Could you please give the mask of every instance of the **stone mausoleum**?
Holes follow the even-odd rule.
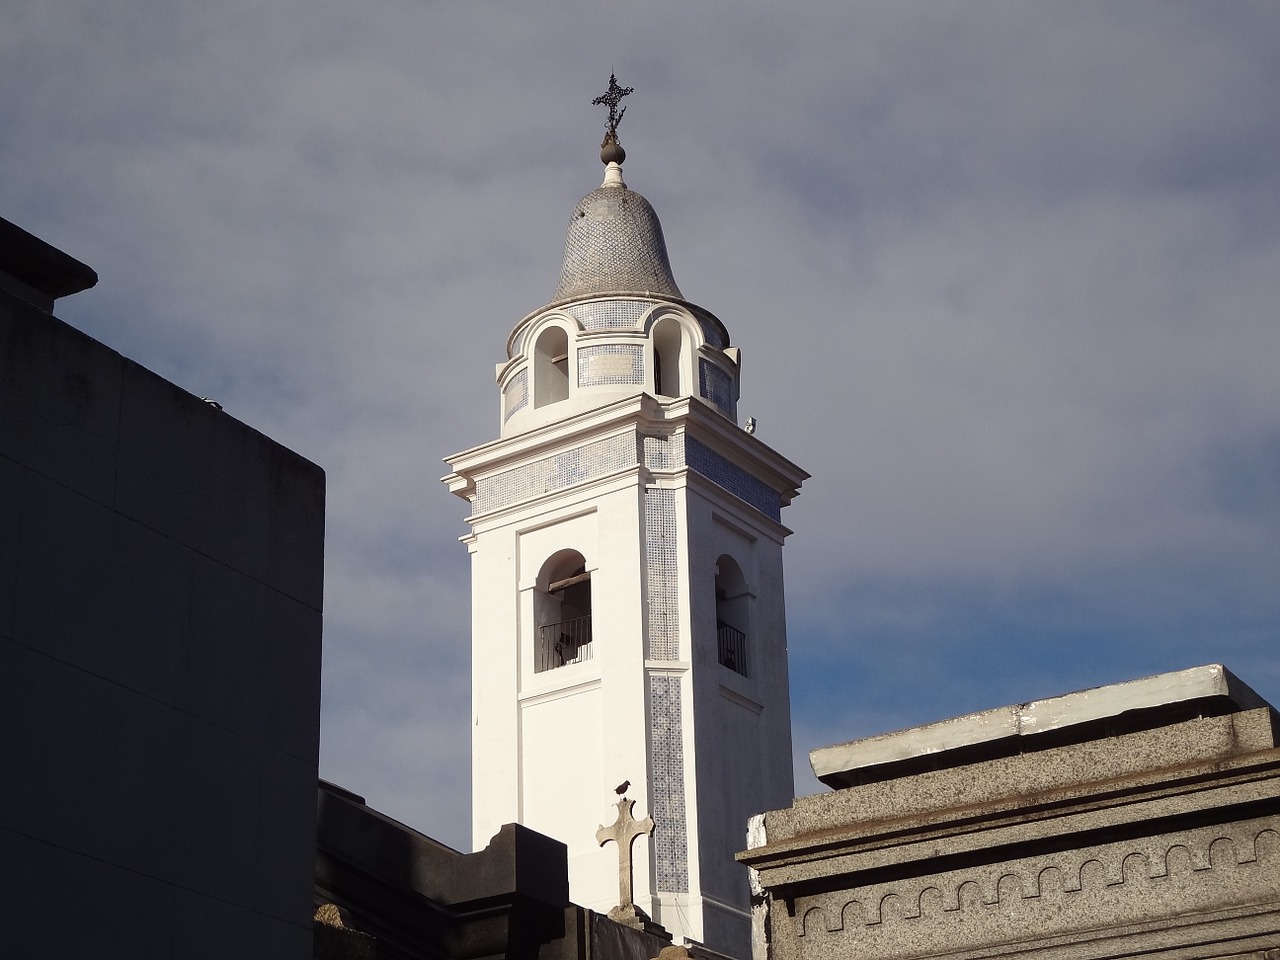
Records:
[[[1280,955],[1280,756],[1277,712],[1221,666],[1206,666],[981,713],[811,752],[814,770],[833,792],[803,798],[754,820],[751,847],[739,857],[757,872],[756,960],[914,960],[918,958],[1036,958],[1066,960],[1141,957],[1275,959]]]

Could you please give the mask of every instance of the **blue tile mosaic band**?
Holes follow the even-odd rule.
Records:
[[[505,410],[504,421],[527,405],[528,400],[528,369],[522,369],[512,376],[506,388],[504,396],[505,402]]]
[[[638,465],[637,448],[634,435],[624,434],[586,444],[553,456],[476,481],[476,491],[473,503],[475,512],[482,513],[526,500],[622,469]]]
[[[645,515],[645,559],[647,582],[648,660],[676,660],[679,653],[679,610],[677,584],[676,514],[674,490],[647,487],[644,493]]]
[[[744,470],[708,448],[693,437],[685,436],[685,457],[688,467],[754,507],[773,520],[781,522],[781,498],[777,492]]]
[[[717,408],[723,415],[736,422],[736,412],[732,389],[733,383],[730,375],[705,358],[699,358],[699,374],[700,394]]]
[[[688,892],[688,862],[686,800],[684,790],[681,689],[679,677],[656,675],[650,677],[649,686],[651,746],[651,764],[650,779],[652,787],[651,814],[655,824],[654,839],[656,858],[654,873],[658,892]]]
[[[610,299],[572,305],[564,309],[588,331],[603,329],[639,329],[643,318],[657,305],[658,301],[643,299]]]
[[[699,315],[698,320],[701,327],[704,339],[707,344],[716,348],[723,350],[727,344],[717,325]]]
[[[578,348],[577,352],[578,364],[578,383],[580,387],[617,384],[644,384],[644,347],[639,344],[603,344]]]

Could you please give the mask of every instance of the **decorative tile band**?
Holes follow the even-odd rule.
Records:
[[[510,355],[513,358],[523,353],[529,327],[525,327],[514,339],[511,346]]]
[[[730,375],[704,358],[699,358],[699,376],[700,394],[717,408],[725,417],[736,421],[736,411],[732,391],[732,379]]]
[[[578,362],[578,383],[579,387],[615,384],[644,384],[644,349],[642,345],[616,344],[604,344],[578,348],[577,352]]]
[[[659,302],[645,299],[611,299],[578,304],[569,306],[566,311],[578,321],[585,330],[610,329],[638,329],[641,319]]]
[[[598,476],[637,465],[637,450],[633,435],[623,434],[586,444],[553,456],[476,481],[474,511],[482,513],[575,485]]]
[[[708,448],[693,437],[686,436],[684,454],[688,467],[730,492],[775,521],[780,522],[781,498],[777,492],[744,470]]]
[[[688,857],[686,807],[684,787],[681,690],[679,677],[656,675],[649,678],[649,690],[651,733],[651,767],[650,776],[653,792],[651,807],[654,822],[655,870],[656,887],[659,892],[688,892]]]
[[[707,344],[716,348],[723,350],[726,345],[724,338],[715,324],[704,318],[699,315],[698,320],[701,327],[704,339]]]
[[[644,491],[645,519],[645,558],[647,581],[648,646],[647,657],[653,660],[676,660],[679,653],[679,636],[678,623],[679,609],[677,589],[678,578],[676,540],[676,517],[675,494],[674,490],[649,487]]]
[[[504,421],[524,407],[528,401],[528,369],[522,369],[512,376],[504,392],[505,404]]]

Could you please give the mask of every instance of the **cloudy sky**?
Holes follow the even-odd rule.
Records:
[[[0,214],[95,267],[100,285],[59,304],[61,317],[327,468],[329,489],[321,774],[366,795],[373,805],[458,847],[469,848],[469,639],[465,506],[440,485],[441,457],[497,436],[498,400],[492,372],[514,323],[552,298],[569,211],[599,180],[604,111],[590,105],[613,71],[634,89],[621,130],[628,184],[656,206],[682,291],[723,319],[745,356],[741,414],[759,419],[759,436],[814,475],[785,517],[796,768],[810,748],[963,713],[1201,663],[1223,662],[1275,703],[1280,697],[1280,4],[1260,2],[759,2],[536,3],[262,0],[18,0],[7,5],[0,40]]]

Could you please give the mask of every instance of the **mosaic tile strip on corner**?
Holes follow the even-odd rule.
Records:
[[[646,591],[648,634],[647,657],[652,660],[676,660],[679,652],[679,617],[675,494],[673,490],[649,487],[644,491]]]
[[[699,367],[700,394],[717,408],[727,418],[736,420],[736,412],[732,392],[732,379],[730,375],[706,359],[700,358]]]
[[[509,418],[528,404],[528,369],[522,369],[512,376],[505,390],[505,413],[504,420]]]
[[[679,435],[670,436],[643,436],[643,444],[644,465],[651,470],[673,470],[684,466],[685,461],[684,457],[683,436]]]
[[[688,859],[686,805],[684,786],[681,691],[679,677],[656,675],[650,677],[649,688],[651,733],[651,782],[653,792],[651,814],[654,821],[655,871],[658,892],[688,892]]]
[[[578,365],[578,386],[589,386],[619,384],[642,384],[644,380],[644,347],[638,344],[604,344],[581,347],[577,350]]]
[[[618,470],[637,465],[637,451],[634,435],[624,434],[592,442],[476,482],[474,511],[482,513],[568,487]]]
[[[708,448],[693,437],[685,436],[685,459],[690,468],[757,509],[762,513],[777,522],[781,521],[781,498],[777,492],[744,470]]]

